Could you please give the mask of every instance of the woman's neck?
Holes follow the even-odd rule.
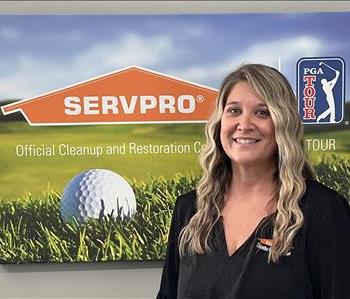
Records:
[[[254,202],[265,204],[269,204],[271,200],[276,199],[277,181],[274,177],[276,169],[275,167],[264,167],[256,168],[258,167],[246,168],[239,168],[237,167],[233,169],[233,173],[229,189],[226,195],[226,200],[230,200],[243,201],[246,203],[250,202],[254,205]]]

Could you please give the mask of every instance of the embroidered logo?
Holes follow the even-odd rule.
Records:
[[[271,247],[273,242],[273,239],[259,238],[258,237],[258,241],[256,245],[257,248],[266,252],[270,252],[271,251]],[[291,255],[291,251],[290,251],[286,253],[285,256],[289,256]]]
[[[257,248],[267,252],[270,252],[271,248],[270,248],[272,244],[272,239],[270,239],[258,238],[258,241],[256,245]]]

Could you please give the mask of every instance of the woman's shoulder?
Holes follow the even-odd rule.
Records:
[[[337,192],[336,191],[321,183],[315,180],[306,179],[306,188],[304,196],[306,198],[306,202],[307,204],[320,206],[325,205],[325,206],[333,204],[335,200],[336,201],[342,200],[343,197]]]
[[[318,198],[326,201],[337,196],[338,194],[336,191],[321,183],[315,180],[307,179],[305,180],[306,186],[306,190],[305,195],[311,198]]]
[[[192,191],[186,193],[179,196],[176,201],[175,207],[175,211],[177,215],[179,223],[183,223],[188,222],[189,220],[194,214],[196,210],[196,203],[197,195],[196,190],[192,190]]]
[[[350,207],[348,203],[344,197],[334,190],[315,180],[306,179],[306,188],[305,192],[301,201],[301,207],[306,214],[310,214],[321,218],[325,218],[336,215],[341,209],[343,211],[344,209],[350,211]]]

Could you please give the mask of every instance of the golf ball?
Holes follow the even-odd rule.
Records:
[[[90,218],[100,219],[104,216],[111,216],[115,218],[119,217],[122,219],[133,216],[136,211],[136,202],[134,192],[126,180],[116,173],[112,171],[104,169],[91,169],[75,176],[68,184],[65,188],[61,200],[61,204],[60,208],[61,216],[64,222],[69,222],[75,217],[80,223]]]

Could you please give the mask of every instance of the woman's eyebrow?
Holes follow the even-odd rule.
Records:
[[[234,101],[230,101],[226,103],[225,106],[232,105],[240,104],[240,102]],[[266,107],[267,109],[267,105],[264,103],[260,103],[255,106],[262,107]]]
[[[233,104],[239,104],[239,102],[235,101],[228,101],[230,102],[226,102],[225,106]]]

